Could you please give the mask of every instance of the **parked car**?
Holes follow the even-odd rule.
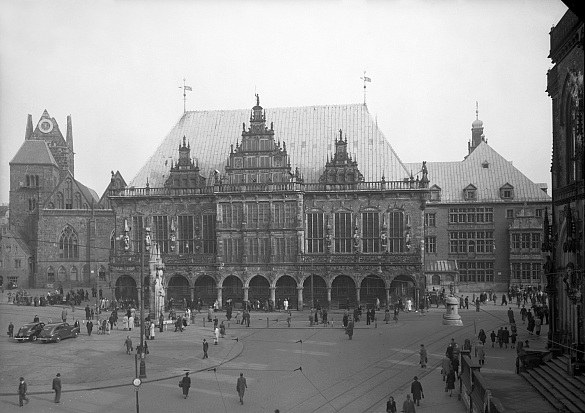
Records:
[[[70,338],[77,338],[79,333],[79,328],[71,325],[65,322],[56,323],[46,324],[40,334],[38,338],[44,343],[51,342],[49,341],[59,342],[63,339]]]
[[[46,323],[40,322],[32,322],[34,323],[29,323],[22,326],[18,331],[14,337],[17,341],[21,342],[26,341],[36,341],[39,335],[43,329]]]

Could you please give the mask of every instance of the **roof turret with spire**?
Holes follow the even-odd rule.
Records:
[[[473,122],[471,132],[472,130],[472,137],[470,142],[468,142],[468,155],[476,149],[482,141],[486,142],[484,133],[483,132],[483,123],[478,117],[478,102],[476,102],[476,118]]]
[[[347,136],[344,141],[342,129],[339,129],[339,139],[335,139],[335,153],[331,159],[326,162],[325,170],[319,179],[319,182],[324,183],[355,183],[365,180],[362,174],[359,170],[357,161],[354,161],[351,156],[347,151]]]

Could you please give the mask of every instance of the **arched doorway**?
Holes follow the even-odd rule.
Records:
[[[362,280],[361,284],[360,293],[360,302],[368,308],[376,303],[376,299],[379,299],[381,308],[386,306],[386,292],[385,283],[383,279],[376,275],[370,274]]]
[[[329,305],[327,295],[327,286],[325,280],[320,276],[314,273],[312,278],[310,275],[306,277],[303,283],[303,298],[304,306],[310,307],[312,303],[312,305],[316,307],[318,306],[327,308]],[[311,277],[313,280],[313,289],[311,289]],[[311,296],[311,292],[313,292],[313,297]]]
[[[297,307],[297,284],[296,280],[292,277],[288,275],[283,275],[277,280],[275,293],[277,305],[281,306],[278,308],[283,308],[282,303],[286,298],[289,303],[289,309],[293,309]]]
[[[331,293],[332,305],[337,304],[340,309],[344,309],[348,307],[348,302],[350,308],[357,306],[356,288],[354,280],[350,277],[346,275],[340,274],[333,280]]]
[[[392,282],[390,288],[390,303],[397,303],[401,297],[403,303],[405,303],[407,299],[412,299],[414,309],[419,307],[416,305],[417,295],[415,282],[413,278],[407,275],[398,275]]]
[[[243,284],[241,280],[237,277],[232,274],[224,279],[222,286],[222,297],[224,302],[229,299],[232,299],[232,305],[238,309],[242,308],[243,296]]]
[[[207,308],[214,303],[217,298],[217,288],[215,280],[210,276],[205,274],[198,277],[195,282],[194,287],[194,298],[196,303],[201,299],[201,305],[203,309]]]
[[[260,275],[256,275],[250,280],[249,285],[248,296],[248,300],[252,302],[253,306],[255,300],[259,300],[262,309],[266,301],[270,299],[269,283],[267,279]]]
[[[169,280],[166,293],[167,301],[173,298],[173,309],[184,309],[184,301],[189,300],[190,298],[190,288],[188,279],[184,276],[179,274],[174,274]]]
[[[115,296],[118,301],[123,300],[133,301],[136,305],[138,302],[138,292],[136,282],[132,276],[126,275],[121,275],[116,281]]]

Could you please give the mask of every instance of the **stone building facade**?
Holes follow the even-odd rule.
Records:
[[[201,299],[206,306],[217,302],[221,308],[229,299],[238,306],[243,301],[272,301],[277,304],[287,300],[294,309],[317,304],[331,307],[393,303],[399,298],[417,300],[422,284],[422,257],[423,213],[429,194],[426,169],[416,177],[410,176],[381,135],[367,137],[355,118],[374,126],[363,105],[335,108],[307,108],[308,116],[321,116],[324,112],[338,129],[301,119],[296,122],[316,125],[301,134],[286,132],[287,117],[294,117],[298,108],[273,109],[274,120],[282,119],[282,125],[271,120],[257,99],[248,122],[236,136],[231,125],[225,125],[216,140],[202,127],[206,120],[192,123],[190,117],[201,115],[187,113],[166,139],[179,147],[179,160],[168,165],[166,154],[158,152],[153,158],[159,161],[146,165],[131,184],[142,178],[148,185],[110,191],[110,201],[116,217],[116,243],[110,266],[113,279],[120,290],[132,295],[142,276],[152,301],[155,285],[165,285],[166,297],[180,302]],[[209,172],[207,182],[194,169],[218,149],[208,145],[210,140],[228,147],[218,164],[207,166]],[[372,168],[364,174],[355,158],[366,154],[359,149],[360,139],[371,139],[371,144],[381,148],[363,161]],[[303,166],[295,156],[311,157],[304,149],[313,142],[321,142],[322,147],[314,147],[312,155],[322,149],[324,153]],[[234,112],[220,116],[233,122]],[[387,181],[384,168],[395,176]],[[382,174],[377,181],[370,180],[374,173]],[[392,171],[402,171],[399,177]],[[385,153],[387,164],[382,166]],[[356,149],[353,157],[350,148]]]
[[[550,31],[550,57],[554,66],[547,72],[547,91],[552,100],[553,128],[553,151],[552,162],[553,210],[545,225],[544,249],[553,259],[547,269],[547,285],[552,313],[551,320],[550,346],[564,352],[572,347],[581,350],[572,354],[583,362],[585,358],[585,334],[583,296],[585,292],[584,272],[585,262],[584,221],[585,199],[585,178],[584,125],[583,78],[585,57],[583,52],[585,33],[583,20],[569,10]]]

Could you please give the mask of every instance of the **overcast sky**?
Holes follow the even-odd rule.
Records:
[[[255,103],[254,93],[259,93],[263,107],[282,107],[363,103],[363,70],[372,80],[367,89],[368,109],[403,162],[459,161],[465,157],[477,100],[487,142],[534,182],[550,182],[552,141],[551,102],[546,92],[546,71],[552,66],[549,58],[549,31],[568,9],[560,0],[246,1],[0,1],[0,202],[9,202],[9,163],[23,142],[28,113],[36,124],[45,108],[66,134],[66,115],[72,115],[76,179],[102,194],[109,182],[111,170],[119,170],[129,183],[183,114],[182,78],[194,89],[187,95],[187,110],[250,109]]]

